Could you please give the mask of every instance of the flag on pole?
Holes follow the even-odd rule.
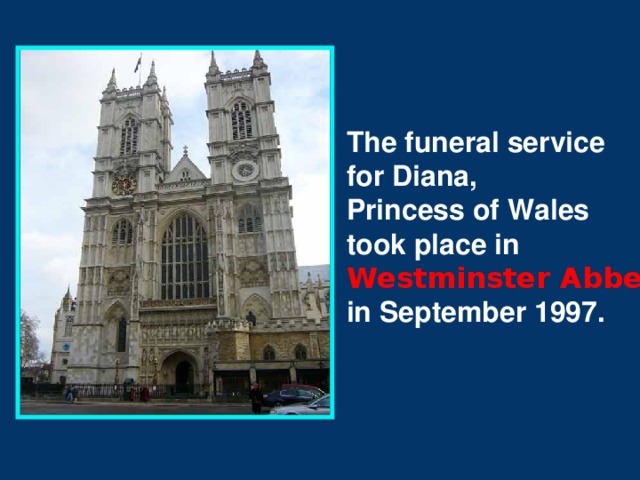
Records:
[[[141,64],[142,54],[141,54],[137,62],[134,72],[135,73],[137,72]]]

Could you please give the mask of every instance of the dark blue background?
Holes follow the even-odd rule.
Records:
[[[336,420],[326,422],[175,421],[15,421],[12,386],[3,397],[2,430],[10,442],[3,457],[31,472],[30,476],[112,476],[129,470],[130,476],[226,476],[264,478],[287,475],[333,475],[345,465],[363,477],[377,478],[407,472],[438,478],[630,478],[637,477],[639,332],[638,291],[629,290],[558,291],[557,277],[568,266],[611,266],[620,270],[638,270],[638,162],[637,143],[639,97],[637,12],[611,1],[592,8],[580,2],[536,2],[526,5],[465,4],[460,2],[418,8],[397,2],[350,12],[345,4],[295,4],[288,7],[208,4],[199,6],[121,5],[86,4],[69,12],[57,4],[5,12],[1,21],[3,145],[14,143],[14,44],[335,45],[335,383]],[[520,239],[520,256],[427,259],[424,269],[493,269],[550,270],[556,280],[544,291],[350,291],[346,266],[376,266],[395,270],[415,268],[411,258],[348,258],[345,239],[351,233],[373,237],[395,231],[405,236],[442,235],[492,238],[496,231]],[[347,324],[346,301],[376,306],[385,298],[402,304],[482,302],[533,306],[541,300],[596,300],[605,324],[541,325],[531,319],[522,325],[445,325],[417,330],[408,325]],[[589,204],[588,222],[408,223],[345,222],[347,197],[357,195],[401,201],[464,203],[469,218],[469,204],[512,196]],[[352,155],[346,130],[362,130],[402,138],[408,129],[423,135],[481,135],[498,129],[504,142],[511,135],[601,135],[608,145],[602,155],[507,155],[426,155]],[[444,189],[348,190],[345,171],[349,164],[389,170],[393,162],[419,163],[434,168],[467,168],[479,185],[475,193]],[[9,314],[2,333],[6,385],[13,385],[13,322]],[[14,192],[5,191],[4,205],[9,208]],[[6,170],[13,168],[12,154],[7,150]],[[12,247],[10,235],[4,235],[5,253]],[[13,275],[6,275],[8,296]]]

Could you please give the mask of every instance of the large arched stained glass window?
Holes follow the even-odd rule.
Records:
[[[184,214],[175,218],[167,228],[162,238],[162,266],[161,299],[180,299],[203,298],[209,297],[208,249],[206,232],[199,222],[189,215]]]

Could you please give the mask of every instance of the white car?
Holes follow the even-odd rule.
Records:
[[[307,402],[278,407],[271,409],[270,414],[289,415],[326,414],[330,414],[330,393],[317,399],[314,399]]]

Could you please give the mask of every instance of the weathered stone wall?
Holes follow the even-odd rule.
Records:
[[[249,339],[249,334],[242,332],[222,332],[218,334],[219,346],[218,361],[250,360]]]
[[[256,333],[251,335],[251,357],[255,360],[262,360],[265,346],[269,345],[275,350],[276,356],[276,360],[291,359],[295,359],[295,349],[298,344],[303,345],[307,350],[308,358],[312,358],[312,353],[318,350],[317,347],[312,349],[312,334],[316,334],[318,342],[320,346],[319,353],[320,358],[329,357],[329,332],[293,332],[271,333]]]

